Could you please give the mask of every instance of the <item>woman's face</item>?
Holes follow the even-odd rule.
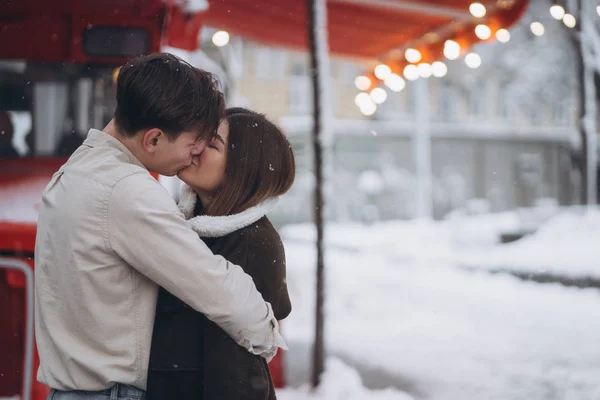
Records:
[[[220,124],[216,137],[208,144],[203,152],[198,156],[193,157],[192,164],[178,173],[178,177],[184,182],[194,189],[201,197],[209,198],[213,196],[224,181],[227,158],[227,147],[229,132],[228,123],[225,121]]]

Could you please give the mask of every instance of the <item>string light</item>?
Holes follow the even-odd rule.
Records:
[[[485,16],[487,11],[484,5],[478,2],[475,2],[470,4],[469,9],[470,12],[473,17],[477,18],[481,18]]]
[[[550,7],[550,13],[553,18],[557,20],[561,20],[565,14],[565,11],[563,7],[559,5],[554,5]]]
[[[432,64],[432,72],[433,76],[440,78],[445,76],[447,74],[448,70],[446,64],[440,61],[437,61]]]
[[[447,40],[445,43],[443,52],[445,57],[450,60],[455,60],[459,58],[461,49],[460,50],[460,45],[456,42],[452,40]]]
[[[503,43],[507,43],[510,39],[510,33],[508,30],[504,29],[499,29],[496,33],[496,38],[499,42]]]
[[[356,87],[360,90],[363,91],[367,90],[371,85],[371,81],[368,77],[364,76],[360,76],[356,77],[354,82]]]
[[[530,25],[530,29],[532,33],[536,36],[543,36],[545,32],[545,29],[543,25],[539,22],[532,22]]]
[[[370,116],[374,114],[377,110],[377,106],[368,96],[369,100],[370,101],[364,103],[359,106],[360,112],[366,116]]]
[[[391,74],[391,68],[388,66],[384,64],[380,64],[375,67],[374,72],[375,75],[378,79],[383,80],[390,74]]]
[[[419,75],[419,70],[417,66],[412,64],[409,64],[404,68],[403,73],[405,78],[410,81],[414,81],[418,79],[420,74]]]
[[[475,26],[475,33],[478,38],[482,40],[486,40],[490,38],[491,36],[491,29],[486,25],[482,24]]]
[[[364,92],[361,92],[355,96],[355,103],[358,107],[362,107],[360,106],[363,105],[372,101],[368,93]]]
[[[473,69],[477,68],[481,65],[482,61],[480,56],[476,53],[470,53],[465,56],[465,62],[468,67]]]
[[[420,51],[412,48],[410,48],[405,51],[405,57],[408,62],[412,63],[416,63],[420,61],[422,57]]]
[[[570,28],[574,28],[576,25],[576,19],[573,15],[569,14],[565,14],[563,17],[563,22],[566,26]]]
[[[431,77],[432,73],[432,68],[431,64],[427,63],[420,63],[418,66],[419,76],[423,78],[427,78]]]
[[[387,64],[379,64],[374,69],[374,76],[383,82],[387,88],[393,92],[399,92],[405,89],[406,85],[405,79],[409,81],[414,81],[420,78],[427,78],[433,76],[440,78],[446,76],[448,72],[448,67],[443,61],[436,61],[431,64],[424,62],[420,63],[423,54],[418,50],[413,48],[407,48],[404,53],[404,58],[410,63],[403,68],[403,77],[393,72]],[[373,115],[377,109],[377,105],[386,102],[388,95],[387,91],[381,87],[376,87],[367,92],[373,83],[368,76],[361,75],[355,78],[354,84],[358,89],[364,91],[355,96],[355,103],[360,109],[361,113],[367,116]],[[565,25],[573,28],[576,24],[575,16],[566,13],[563,7],[559,5],[553,5],[550,9],[551,16],[557,20],[562,20]],[[460,44],[453,40],[447,40],[444,44],[443,54],[449,60],[457,60],[461,55],[462,50]],[[478,53],[470,52],[464,58],[465,63],[469,68],[476,69],[482,65],[482,58]],[[481,40],[488,40],[493,33],[490,27],[484,24],[478,24],[475,28],[475,34]],[[473,2],[469,7],[470,14],[476,18],[483,18],[487,12],[486,7],[478,2]],[[495,31],[495,38],[502,43],[510,41],[511,35],[507,29],[502,28]],[[535,21],[530,24],[531,32],[537,36],[542,36],[546,33],[542,23]],[[596,10],[600,16],[600,5]]]
[[[382,88],[380,87],[376,87],[378,88],[374,88],[370,93],[370,96],[374,103],[377,104],[382,104],[387,98],[387,92]]]
[[[403,90],[406,86],[406,82],[403,78],[396,74],[392,73],[384,80],[384,84],[391,90],[394,92],[399,92]]]
[[[218,31],[213,35],[212,40],[213,44],[218,47],[222,47],[228,44],[230,39],[229,33],[225,31]]]

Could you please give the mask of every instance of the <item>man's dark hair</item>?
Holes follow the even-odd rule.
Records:
[[[216,134],[220,121],[225,115],[224,99],[215,76],[209,72],[196,68],[170,53],[156,53],[137,58],[129,62],[120,69],[117,82],[117,105],[115,113],[115,120],[121,134],[130,137],[140,130],[158,128],[164,131],[170,140],[174,140],[183,132],[190,131],[198,133],[199,139],[210,139]]]

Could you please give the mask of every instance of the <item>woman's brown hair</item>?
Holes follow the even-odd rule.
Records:
[[[243,108],[228,108],[226,112],[226,117],[229,128],[229,134],[227,142],[227,157],[224,181],[211,201],[204,210],[207,215],[220,216],[235,214],[254,206],[269,198],[283,195],[292,185],[295,178],[295,161],[292,149],[286,137],[280,129],[263,115]]]

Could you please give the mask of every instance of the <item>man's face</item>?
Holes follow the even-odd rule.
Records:
[[[158,138],[155,150],[151,162],[151,170],[165,176],[174,176],[181,170],[190,165],[193,157],[201,154],[206,145],[203,141],[198,141],[196,132],[184,132],[175,141],[169,141],[164,134]]]
[[[178,173],[178,177],[184,182],[190,186],[198,193],[202,193],[210,197],[214,196],[217,191],[224,181],[227,162],[227,156],[229,129],[227,122],[223,121],[220,125],[216,136],[208,143],[206,148],[199,157],[194,157],[194,161],[192,165]]]

